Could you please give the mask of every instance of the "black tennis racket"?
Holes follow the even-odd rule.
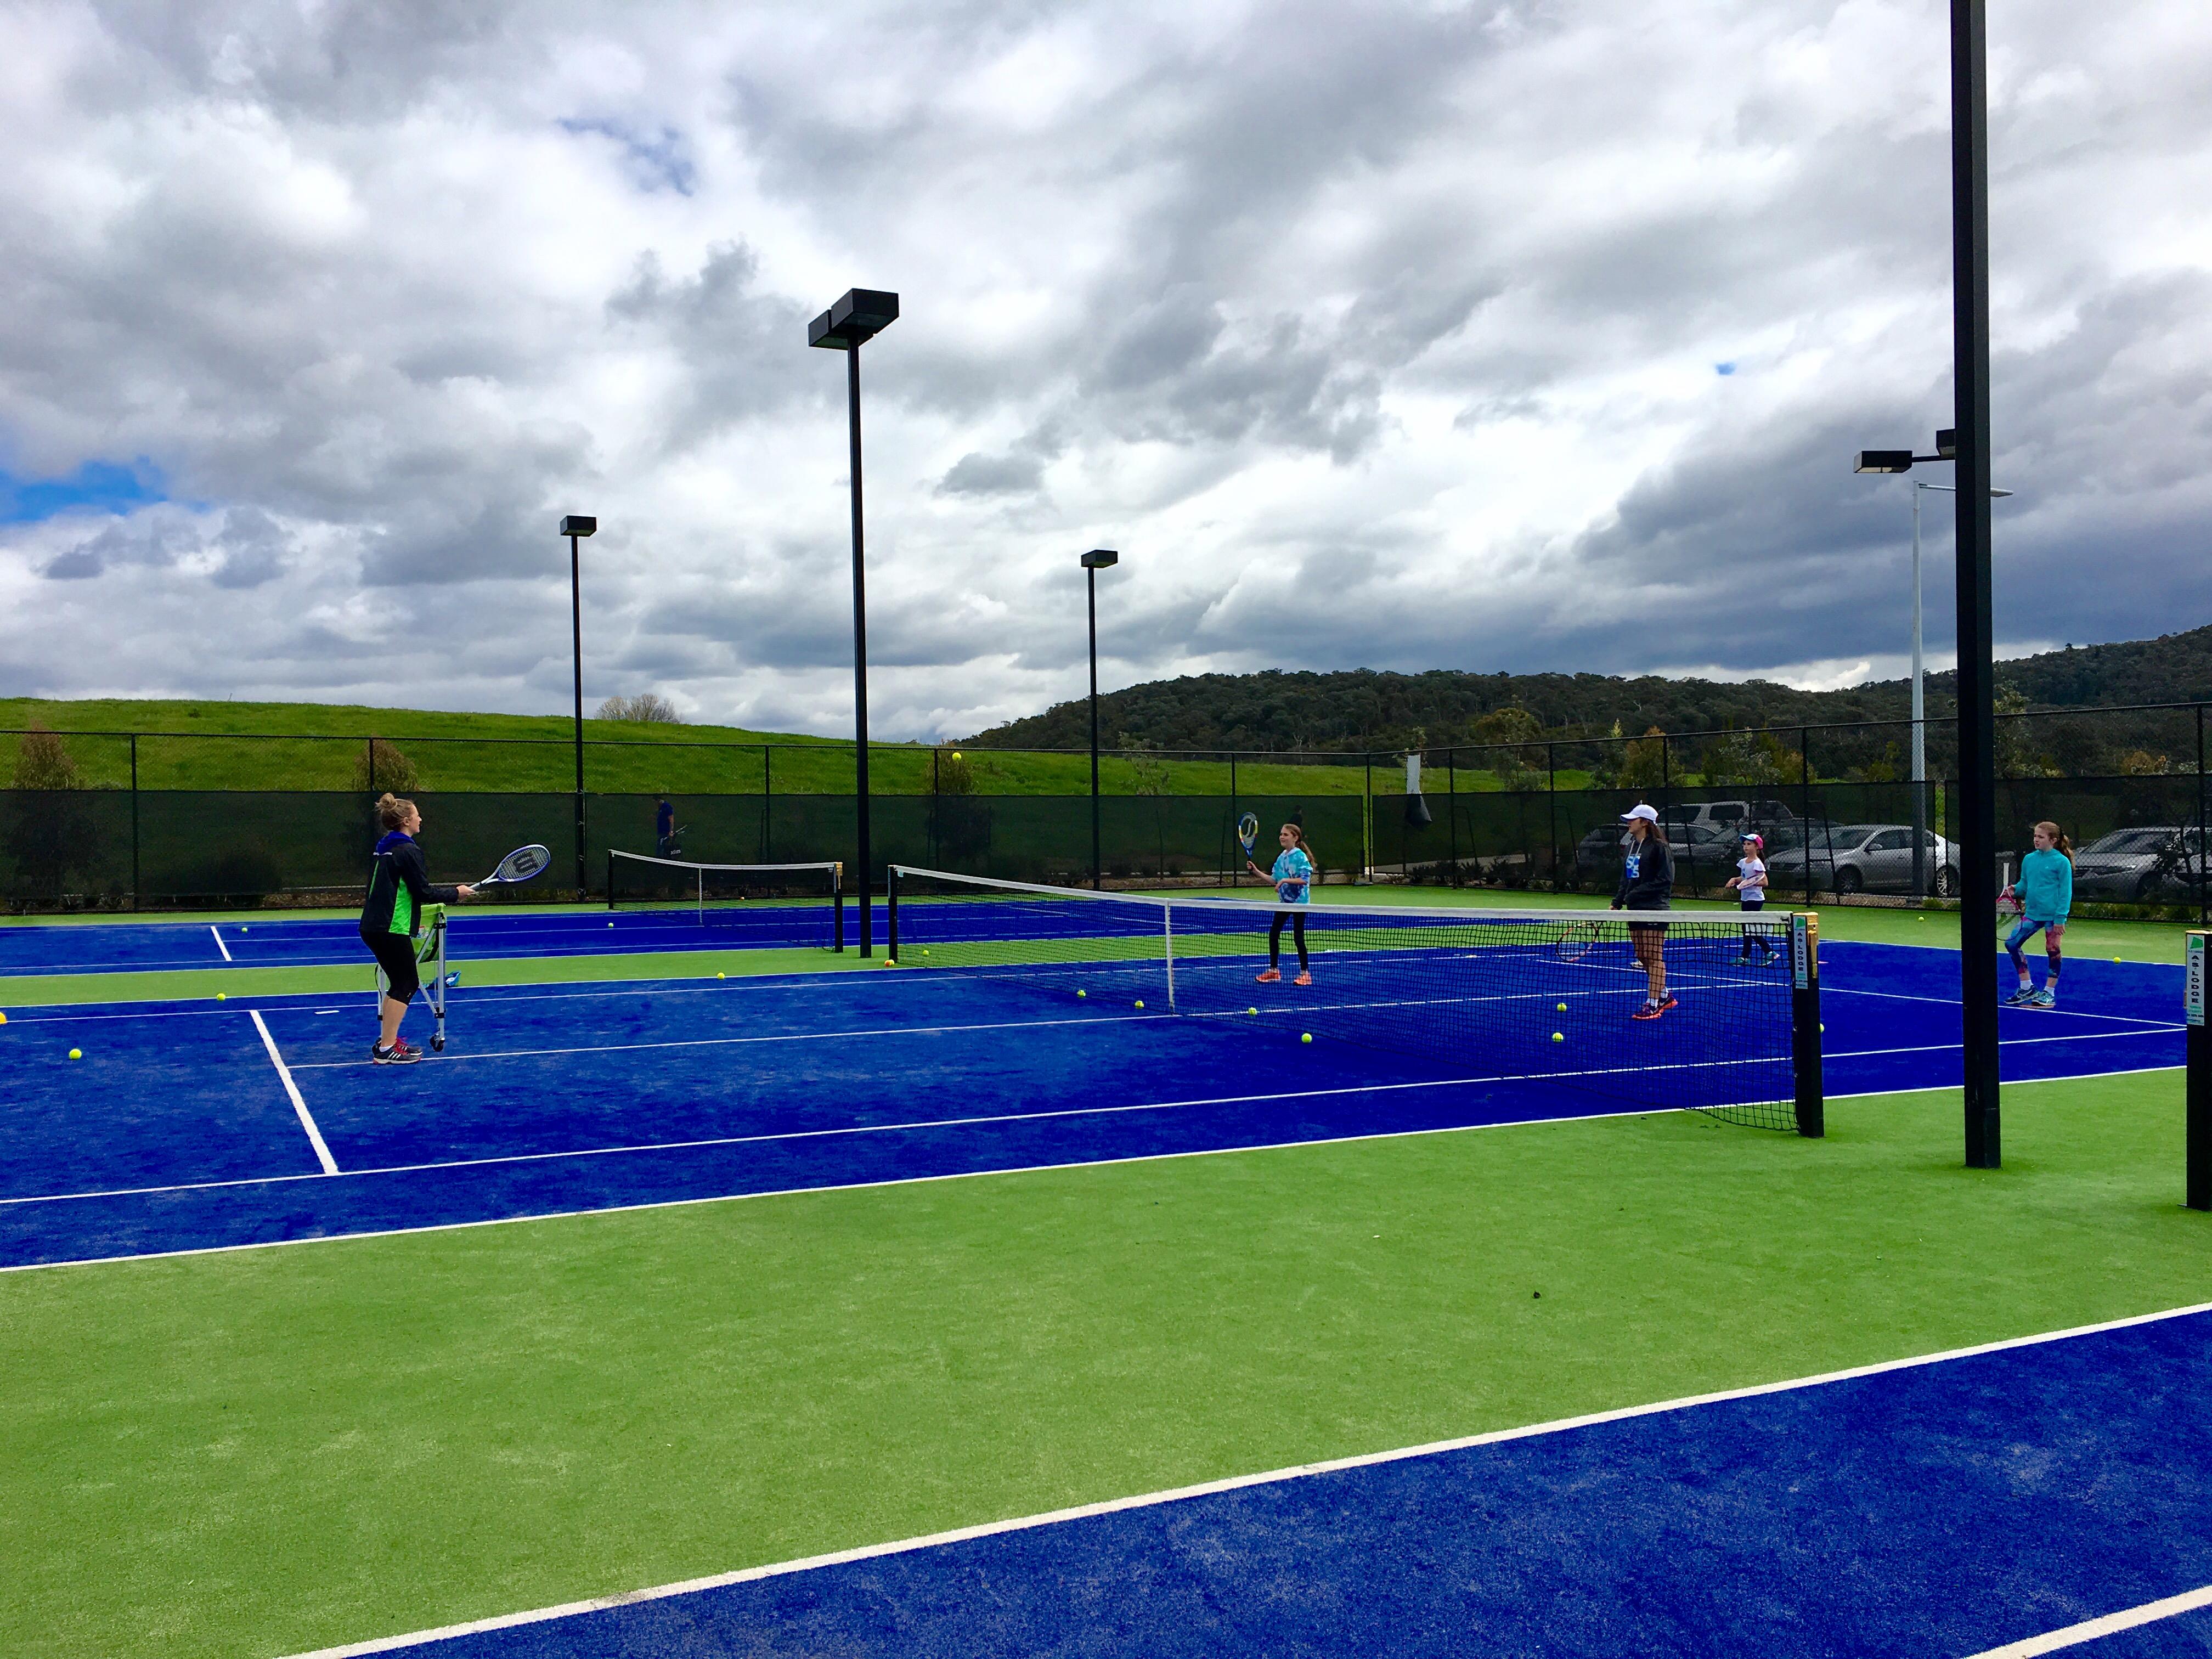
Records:
[[[1558,960],[1570,963],[1580,960],[1600,943],[1603,925],[1596,921],[1569,923],[1554,945]]]

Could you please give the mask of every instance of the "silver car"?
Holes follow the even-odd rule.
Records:
[[[1815,833],[1809,848],[1814,887],[1845,894],[1858,891],[1911,892],[1914,875],[1913,830],[1910,824],[1855,824],[1828,827],[1825,836]],[[1931,831],[1923,831],[1922,872],[1930,891],[1947,898],[1958,891],[1959,848]],[[1802,845],[1775,853],[1768,860],[1771,884],[1778,890],[1805,884],[1808,849]]]
[[[2203,841],[2197,826],[2148,825],[2114,830],[2075,851],[2074,891],[2077,896],[2127,902],[2154,902],[2186,898],[2203,871]]]

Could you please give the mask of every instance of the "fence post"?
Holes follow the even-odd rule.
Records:
[[[2196,884],[2198,901],[2200,926],[2204,926],[2212,909],[2208,908],[2207,881],[2208,873],[2207,823],[2207,795],[2204,775],[2206,755],[2204,705],[2200,703],[2195,707],[2196,743],[2199,843],[2196,866]]]
[[[1237,772],[1237,751],[1231,750],[1229,756],[1230,817],[1233,833],[1235,826],[1241,822],[1241,809]],[[1232,888],[1241,885],[1242,860],[1238,855],[1242,851],[1241,840],[1236,851],[1229,855]]]
[[[1457,750],[1453,748],[1445,750],[1448,785],[1448,815],[1449,828],[1449,838],[1451,865],[1450,885],[1455,888],[1462,884],[1457,848],[1456,790],[1455,787]]]
[[[372,735],[367,740],[367,784],[368,792],[373,795],[376,793],[376,738]]]
[[[1800,726],[1801,779],[1800,783],[1800,816],[1804,827],[1802,841],[1804,860],[1804,900],[1808,908],[1814,902],[1814,886],[1809,750],[1809,729]]]
[[[140,813],[137,734],[134,732],[130,736],[131,818],[131,907],[134,912],[140,908]],[[2200,754],[2202,749],[2200,710]]]
[[[772,843],[771,821],[773,808],[772,765],[773,745],[763,743],[763,809],[761,824],[761,863],[771,862],[770,850]]]
[[[1556,809],[1557,778],[1555,744],[1547,742],[1547,809],[1552,890],[1555,892],[1560,890]]]
[[[1372,884],[1372,754],[1370,750],[1364,757],[1364,766],[1362,805],[1363,853],[1363,879]]]

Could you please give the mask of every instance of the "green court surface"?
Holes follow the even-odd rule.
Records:
[[[2212,1219],[2179,1207],[2180,1078],[2166,1073],[2012,1088],[2002,1171],[1960,1169],[1955,1092],[1837,1101],[1826,1142],[1757,1134],[1682,1114],[1576,1121],[837,1191],[0,1275],[8,1378],[0,1491],[0,1651],[20,1655],[277,1655],[1173,1486],[2087,1323],[2212,1298]]]

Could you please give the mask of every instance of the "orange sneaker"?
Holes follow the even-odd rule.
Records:
[[[1280,981],[1282,976],[1278,969],[1271,968],[1256,975],[1255,983],[1276,983]]]
[[[1310,972],[1301,971],[1296,977],[1293,982],[1298,986],[1312,986],[1313,981]]]

